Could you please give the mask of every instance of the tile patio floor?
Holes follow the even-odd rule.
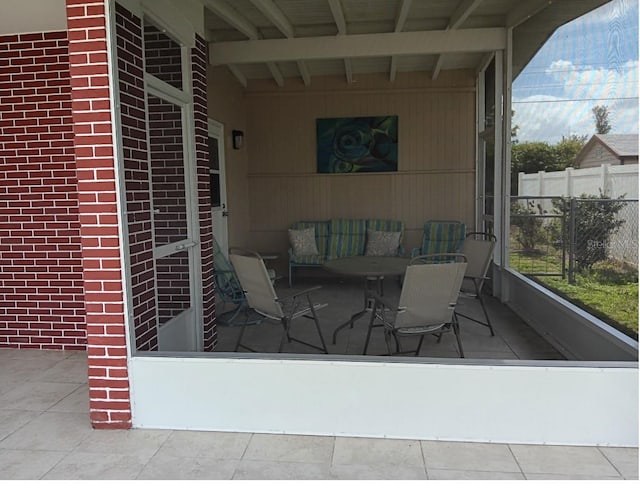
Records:
[[[125,480],[148,479],[348,479],[447,479],[576,480],[580,479],[603,480],[638,479],[638,448],[521,445],[260,434],[133,429],[128,431],[93,431],[88,421],[88,402],[86,353],[0,349],[0,479],[121,479]],[[496,338],[489,338],[486,328],[463,324],[463,339],[468,355],[476,357],[548,357],[556,352],[528,328],[508,329],[513,318],[507,310],[494,303],[492,309],[498,331]],[[358,351],[361,345],[357,338],[365,327],[365,319],[342,334],[331,350]],[[358,295],[358,286],[348,283],[327,295],[334,303]],[[452,343],[430,345],[433,354],[456,355]],[[340,321],[347,310],[336,307],[325,313],[324,320],[333,327],[331,313]],[[392,293],[390,285],[384,292]]]
[[[88,421],[86,373],[86,356],[81,353],[0,349],[0,479],[95,479],[258,479],[460,479],[524,479],[547,480],[583,479],[602,480],[638,479],[638,448],[521,445],[259,434],[134,429],[127,431],[92,430]]]
[[[489,329],[464,318],[460,319],[461,337],[466,358],[479,359],[564,360],[564,356],[505,306],[492,297],[487,297],[486,302],[496,335],[492,338]],[[330,354],[361,355],[364,347],[370,314],[365,315],[357,321],[352,329],[346,328],[338,333],[336,344],[332,344],[333,330],[364,306],[363,281],[359,279],[342,279],[320,275],[296,280],[294,288],[289,288],[286,279],[276,282],[276,293],[282,297],[320,284],[321,289],[312,293],[314,302],[329,304],[317,313]],[[248,327],[242,341],[258,352],[277,352],[282,329],[278,322],[265,322],[257,326]],[[459,357],[454,334],[445,334],[440,344],[433,336],[426,338],[420,356],[455,358]],[[216,350],[222,352],[233,351],[239,331],[239,327],[219,327],[219,342]],[[310,320],[298,319],[293,326],[294,334],[309,342],[318,343],[318,337]],[[379,355],[387,354],[382,328],[376,328],[373,332],[368,354]],[[460,299],[457,309],[466,315],[480,318],[482,313],[478,299]],[[397,280],[387,279],[384,288],[384,295],[395,304],[401,291]],[[293,342],[285,345],[283,352],[302,353],[318,353],[306,346]],[[415,347],[415,339],[408,339],[405,349],[410,350]],[[218,306],[218,311],[232,309],[232,305]]]

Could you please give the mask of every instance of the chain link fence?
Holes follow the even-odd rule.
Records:
[[[638,269],[638,200],[612,199],[590,199],[572,198],[567,205],[569,224],[569,282],[573,283],[575,279],[575,273],[590,269],[597,263],[612,261]]]
[[[568,236],[567,214],[563,212],[554,212],[554,202],[563,200],[555,197],[539,197],[511,197],[510,244],[510,266],[522,273],[531,276],[566,276],[568,267]]]
[[[511,197],[510,248],[510,266],[522,273],[532,276],[561,276],[571,283],[575,282],[575,273],[593,268],[594,264],[608,261],[638,269],[638,200],[552,197],[537,197]]]

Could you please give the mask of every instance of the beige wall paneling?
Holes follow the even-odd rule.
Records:
[[[291,223],[301,219],[358,218],[390,218],[404,221],[406,226],[405,248],[419,246],[424,221],[430,219],[460,219],[473,226],[475,166],[475,93],[473,73],[462,71],[444,72],[434,82],[428,73],[399,73],[395,83],[390,83],[384,74],[359,75],[351,86],[341,77],[314,77],[312,85],[306,88],[287,79],[283,88],[278,88],[269,80],[252,80],[244,93],[246,108],[246,205],[241,207],[248,212],[248,221],[230,218],[230,236],[257,250],[277,250],[285,257],[288,243],[286,230]],[[347,116],[399,115],[399,171],[395,173],[316,175],[316,149],[315,118]],[[244,187],[239,172],[228,163],[228,174],[232,190]],[[225,112],[236,110],[226,102],[219,107]]]
[[[213,67],[209,64],[207,91],[208,116],[224,124],[227,195],[227,206],[229,211],[228,224],[229,246],[246,246],[250,224],[250,219],[247,176],[248,172],[247,159],[247,146],[250,142],[246,130],[246,105],[243,88],[231,74],[226,67]],[[235,129],[245,131],[245,146],[239,150],[234,150],[231,139],[231,131]],[[217,230],[213,229],[214,235]]]

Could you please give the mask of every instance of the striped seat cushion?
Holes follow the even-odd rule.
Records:
[[[464,223],[456,221],[427,221],[424,226],[423,243],[422,242],[421,254],[429,254],[454,253],[459,251],[465,238],[466,228]]]
[[[360,255],[364,255],[364,251],[366,238],[366,225],[367,221],[364,219],[332,219],[329,223],[329,228],[330,232],[328,253],[327,254],[329,258],[336,258]]]

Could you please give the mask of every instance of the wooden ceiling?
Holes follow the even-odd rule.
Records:
[[[428,71],[435,80],[442,69],[479,69],[491,53],[506,46],[508,29],[513,27],[513,73],[515,77],[557,27],[603,4],[609,0],[201,0],[205,9],[205,27],[210,45],[210,62],[215,65],[226,65],[245,87],[250,79],[271,78],[281,87],[287,77],[300,77],[307,86],[311,84],[314,76],[343,74],[347,82],[352,82],[355,73],[385,72],[393,82],[398,72],[413,71]]]

